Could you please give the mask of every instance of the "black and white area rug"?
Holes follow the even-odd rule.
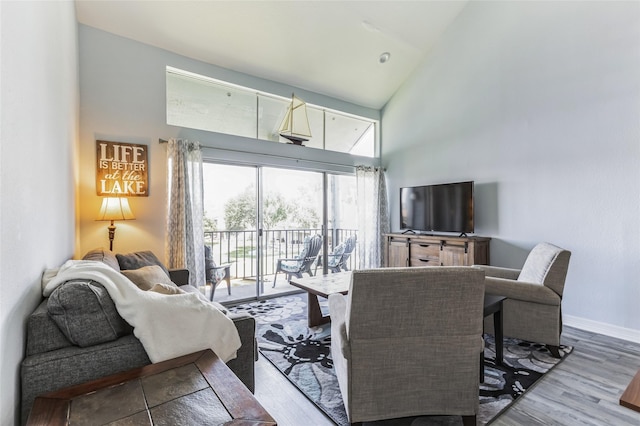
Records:
[[[256,318],[258,343],[260,352],[319,408],[339,426],[349,425],[333,366],[330,351],[331,340],[329,324],[311,328],[307,327],[307,294],[281,297],[237,306],[229,310],[248,313]],[[487,425],[573,350],[571,346],[560,346],[561,359],[553,358],[544,345],[513,339],[504,339],[504,362],[502,366],[495,366],[495,348],[493,336],[485,334],[485,379],[478,389],[480,406],[477,421],[479,425]],[[441,425],[458,424],[459,418],[436,417],[425,417],[370,423],[365,425]]]

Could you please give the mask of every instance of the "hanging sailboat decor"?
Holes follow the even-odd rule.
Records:
[[[303,146],[303,142],[308,141],[311,136],[310,128],[306,108],[306,103],[293,94],[292,95],[292,99],[281,125],[279,131],[280,136],[289,140],[292,144]]]

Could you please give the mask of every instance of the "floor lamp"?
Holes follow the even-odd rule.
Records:
[[[114,225],[114,221],[119,220],[131,220],[135,218],[130,208],[127,198],[113,197],[103,198],[101,208],[97,220],[102,221],[110,221],[110,225],[108,226],[110,246],[110,251],[113,251],[113,241],[114,239],[116,226]]]

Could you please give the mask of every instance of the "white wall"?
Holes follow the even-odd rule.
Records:
[[[40,278],[44,269],[57,266],[73,255],[75,240],[75,185],[78,103],[77,45],[75,13],[73,2],[13,2],[1,1],[0,9],[0,215],[0,425],[16,424],[19,420],[19,366],[24,354],[26,319],[41,299]]]
[[[179,137],[198,141],[205,146],[235,150],[227,155],[223,152],[222,157],[231,160],[231,155],[238,156],[238,151],[333,162],[334,153],[282,144],[175,127],[166,124],[166,96],[165,69],[170,66],[278,95],[289,96],[294,91],[310,103],[376,119],[380,112],[310,92],[203,63],[179,55],[86,26],[79,25],[80,72],[80,145],[79,220],[80,243],[76,249],[76,256],[81,256],[87,251],[97,247],[109,247],[107,223],[94,221],[102,199],[96,195],[95,177],[96,167],[96,139],[149,145],[149,197],[130,198],[130,205],[136,217],[134,221],[118,222],[113,250],[120,253],[138,250],[151,250],[162,258],[164,254],[166,203],[166,145],[157,144],[159,138]]]
[[[382,110],[383,165],[387,167],[393,230],[398,230],[398,188],[403,186],[466,180],[476,181],[476,234],[492,237],[491,264],[519,268],[533,244],[547,240],[572,251],[563,307],[566,321],[640,342],[640,124],[640,2],[470,2],[419,69]]]

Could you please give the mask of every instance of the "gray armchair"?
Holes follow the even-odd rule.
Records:
[[[558,349],[562,328],[561,304],[571,252],[545,242],[535,246],[528,256],[522,269],[516,269],[477,265],[473,266],[485,271],[486,277],[485,282],[486,292],[508,297],[503,303],[503,332],[505,337],[511,337],[534,342],[546,344],[554,356],[559,357]],[[485,321],[486,331],[491,333],[493,328],[490,316]]]
[[[329,299],[331,322],[331,351],[335,370],[350,423],[423,415],[461,415],[465,425],[474,425],[479,406],[479,360],[484,348],[482,328],[484,289],[484,272],[471,267],[412,267],[353,271],[348,295],[330,294]]]

